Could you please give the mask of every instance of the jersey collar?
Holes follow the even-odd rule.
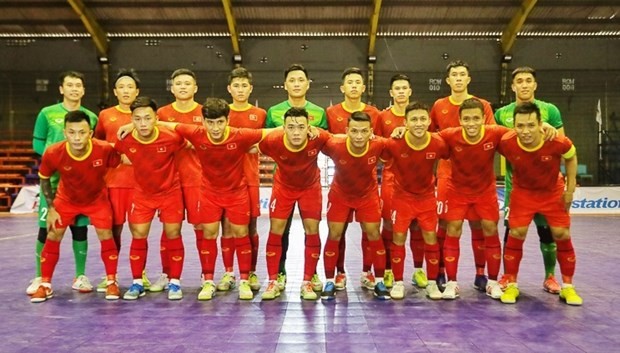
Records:
[[[425,135],[427,139],[427,140],[423,146],[417,147],[416,147],[410,139],[409,134],[410,133],[406,133],[405,136],[405,140],[408,146],[414,150],[419,151],[424,149],[429,145],[431,141],[430,132],[427,131]]]
[[[154,128],[154,132],[153,137],[149,140],[145,141],[141,140],[138,136],[137,130],[134,129],[132,133],[132,135],[136,141],[137,141],[142,144],[150,144],[154,142],[158,139],[160,131],[156,125]]]
[[[67,141],[66,145],[66,150],[69,156],[74,160],[78,161],[82,161],[86,159],[91,155],[92,151],[92,139],[89,139],[88,142],[87,151],[83,156],[79,157],[76,156],[71,153],[69,142]]]
[[[347,150],[351,156],[356,157],[361,157],[365,155],[368,151],[370,142],[367,142],[367,143],[363,152],[358,154],[353,152],[351,148],[350,139],[348,136],[345,141]]]

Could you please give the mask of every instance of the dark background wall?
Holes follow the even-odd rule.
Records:
[[[509,69],[524,65],[538,69],[538,84],[537,98],[555,103],[562,113],[566,131],[578,147],[580,159],[598,181],[598,125],[595,120],[595,107],[601,99],[604,127],[613,132],[617,121],[608,117],[620,115],[620,42],[612,39],[518,39]],[[84,104],[96,113],[101,105],[101,75],[94,48],[89,38],[79,39],[40,39],[24,41],[7,41],[0,48],[0,136],[5,139],[10,128],[19,136],[29,138],[36,115],[43,106],[55,103],[59,100],[57,77],[59,72],[70,69],[85,72],[87,79],[87,89]],[[407,73],[413,81],[414,98],[431,104],[435,99],[450,94],[444,80],[446,63],[455,59],[461,59],[470,63],[472,80],[470,92],[491,101],[497,109],[500,95],[500,50],[497,40],[473,40],[398,38],[379,38],[377,42],[377,63],[375,67],[374,104],[381,108],[389,105],[388,82],[393,73]],[[309,71],[312,82],[308,99],[324,107],[341,102],[340,73],[348,66],[366,67],[367,40],[363,37],[347,38],[244,38],[241,43],[244,65],[254,73],[255,81],[252,102],[266,108],[285,99],[287,93],[282,89],[283,71],[290,63],[303,63]],[[132,67],[139,71],[142,82],[142,93],[156,98],[161,106],[174,100],[167,90],[167,79],[172,71],[183,66],[197,72],[199,88],[197,100],[202,102],[207,95],[227,98],[226,79],[232,65],[229,38],[163,39],[112,39],[110,45],[111,76],[121,67]],[[111,94],[109,104],[115,104],[115,97]]]

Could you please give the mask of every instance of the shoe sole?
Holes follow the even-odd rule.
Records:
[[[181,296],[179,297],[168,297],[168,300],[175,301],[180,300],[184,297]]]
[[[149,292],[156,293],[162,292],[168,289],[167,287],[161,288],[157,288],[159,287],[153,288],[152,287],[148,289]],[[145,287],[145,291],[147,290]]]
[[[583,303],[570,302],[566,300],[566,298],[559,297],[560,301],[561,301],[567,304],[567,305],[576,306],[582,306]]]
[[[505,304],[514,304],[516,303],[516,299],[513,301],[508,301],[502,300],[500,299],[501,302]]]
[[[127,297],[123,296],[123,300],[136,300],[140,298],[145,296],[146,294],[147,293],[143,292],[139,294],[138,297]]]
[[[120,295],[106,295],[105,298],[107,300],[116,300],[120,299]]]
[[[213,299],[213,295],[212,297],[198,297],[197,300],[202,301],[208,301]]]
[[[72,286],[72,290],[74,290],[80,293],[89,293],[93,292],[93,289],[85,289],[73,288]]]
[[[555,295],[560,293],[560,291],[558,290],[553,290],[543,287],[543,290],[548,293],[553,294]]]
[[[267,297],[261,296],[261,299],[264,300],[274,300],[280,296],[279,292],[278,294],[274,295],[274,297]]]

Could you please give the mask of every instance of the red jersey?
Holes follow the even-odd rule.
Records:
[[[335,191],[351,199],[358,199],[367,197],[369,194],[374,193],[378,194],[378,185],[376,175],[376,166],[385,147],[385,139],[378,137],[369,141],[364,152],[360,154],[353,153],[350,148],[350,142],[348,137],[332,137],[326,142],[321,151],[333,160],[335,167],[335,174],[330,189]]]
[[[343,102],[333,106],[331,106],[326,109],[328,129],[332,134],[345,134],[348,123],[348,119],[355,110],[350,110],[345,107]],[[371,126],[375,134],[378,134],[379,126],[378,127],[380,111],[373,106],[362,103],[362,108],[361,110],[369,115],[371,119]]]
[[[178,171],[180,180],[182,186],[201,186],[201,170],[200,163],[193,148],[186,148],[178,151],[175,157],[175,164]],[[185,111],[178,110],[176,103],[172,103],[158,109],[157,114],[159,120],[166,122],[177,122],[177,123],[202,126],[203,117],[202,114],[202,105],[195,103],[192,109]]]
[[[449,156],[449,149],[445,142],[439,135],[427,133],[429,137],[428,143],[424,146],[417,148],[409,141],[409,134],[405,134],[404,138],[395,140],[391,139],[387,140],[387,146],[383,158],[391,160],[392,170],[394,174],[395,184],[395,195],[404,192],[418,196],[435,193],[434,168],[437,161],[441,159],[447,159]]]
[[[375,134],[386,138],[390,138],[391,134],[396,128],[401,126],[404,127],[405,125],[406,119],[405,115],[398,115],[394,112],[394,108],[390,108],[381,112],[379,118],[378,130]],[[384,164],[382,179],[382,185],[390,183],[394,178],[393,173],[391,169],[391,161],[387,160]]]
[[[231,103],[230,107],[229,120],[229,126],[237,128],[244,128],[261,129],[265,126],[266,116],[266,110],[250,105],[244,110],[236,110]],[[253,186],[260,186],[259,169],[259,155],[256,153],[246,153],[244,164],[244,174],[248,185]]]
[[[106,192],[105,177],[108,168],[116,168],[120,163],[121,157],[108,142],[93,139],[89,141],[88,151],[84,156],[76,157],[72,155],[66,141],[59,142],[48,147],[44,153],[39,171],[39,177],[48,179],[57,171],[60,176],[60,182],[57,190],[56,197],[68,203],[75,205],[87,205],[101,197]]]
[[[250,148],[261,140],[263,135],[263,130],[247,129],[240,129],[229,127],[226,128],[223,142],[212,142],[203,126],[197,127],[184,124],[178,124],[175,129],[180,135],[192,143],[195,149],[201,165],[201,173],[208,182],[207,186],[208,190],[220,193],[234,191],[248,186],[244,176],[243,169],[245,156]]]
[[[132,134],[117,142],[114,147],[119,151],[127,156],[134,166],[136,185],[136,192],[155,196],[169,192],[171,189],[178,188],[180,185],[178,174],[175,165],[175,153],[186,146],[182,137],[167,128],[155,126],[153,138],[147,142],[143,142],[137,139],[137,132],[134,130]]]
[[[118,129],[122,126],[131,123],[131,111],[122,111],[119,106],[115,106],[102,110],[99,114],[99,120],[95,128],[94,137],[98,139],[106,141],[113,144],[118,141],[117,134]],[[112,188],[134,188],[135,184],[134,169],[132,165],[122,164],[116,168],[109,168],[105,179],[107,187]]]
[[[468,195],[481,193],[491,187],[495,188],[494,159],[495,152],[503,135],[511,129],[505,127],[496,125],[483,125],[479,141],[472,143],[466,140],[464,136],[465,133],[461,127],[442,130],[439,134],[445,141],[450,150],[450,160],[453,166],[451,178],[451,184],[458,193]]]
[[[277,166],[274,178],[274,184],[280,184],[296,190],[309,188],[315,184],[320,182],[320,171],[317,164],[318,155],[324,145],[331,136],[325,131],[320,131],[319,136],[312,140],[308,140],[302,147],[296,150],[292,149],[285,140],[284,131],[276,131],[268,134],[258,145],[260,152],[270,157],[276,162]]]
[[[560,165],[563,158],[570,158],[575,155],[575,150],[571,140],[563,136],[557,136],[553,141],[543,141],[540,146],[530,149],[522,146],[519,142],[516,132],[510,131],[504,135],[500,143],[498,150],[508,160],[512,167],[513,173],[513,185],[518,188],[540,192],[547,193],[564,187],[564,179],[560,172]]]

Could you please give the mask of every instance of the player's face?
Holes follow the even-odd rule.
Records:
[[[172,82],[171,91],[174,96],[176,100],[193,100],[198,88],[196,82],[192,76],[188,75],[179,75],[174,78]]]
[[[137,88],[136,83],[133,78],[127,76],[123,76],[117,80],[114,89],[114,94],[117,98],[120,104],[127,105],[127,106],[131,105],[139,93],[139,89]]]
[[[66,122],[64,130],[64,135],[66,139],[69,144],[71,150],[75,152],[81,152],[86,150],[88,146],[88,142],[92,135],[92,131],[88,122],[83,120],[79,122]]]
[[[536,113],[529,114],[516,114],[514,121],[514,128],[517,134],[519,140],[523,146],[529,146],[534,147],[538,145],[542,139],[542,123],[537,120]]]
[[[466,92],[469,82],[470,84],[471,78],[467,68],[462,66],[454,67],[449,70],[448,76],[446,80],[451,89],[452,93],[459,93]]]
[[[346,133],[350,142],[353,147],[360,148],[365,148],[369,140],[372,135],[372,130],[370,122],[366,121],[359,121],[351,120],[348,124],[347,128]]]
[[[61,94],[65,100],[76,103],[80,102],[85,93],[85,90],[83,82],[80,78],[66,76],[64,79],[62,84],[59,89]]]
[[[247,78],[233,78],[231,82],[227,87],[228,91],[231,95],[232,99],[236,102],[248,102],[250,95],[252,91],[253,87]]]
[[[287,142],[291,147],[296,148],[301,147],[307,141],[309,128],[308,121],[305,117],[301,116],[302,117],[286,117],[284,127],[285,135]]]
[[[392,83],[391,88],[389,92],[391,96],[396,104],[407,104],[412,93],[412,90],[408,81],[404,80],[397,80]]]
[[[408,133],[417,138],[421,138],[424,137],[430,125],[430,119],[428,111],[424,109],[416,109],[408,112],[406,118],[406,126]]]
[[[305,98],[307,92],[309,88],[309,81],[304,72],[299,70],[289,72],[284,83],[285,90],[287,91],[290,98]]]
[[[524,102],[527,101],[532,101],[534,98],[534,94],[536,90],[537,86],[534,76],[530,73],[519,73],[514,77],[512,84],[512,89],[515,93],[518,99],[519,100]]]
[[[465,109],[461,112],[459,120],[461,125],[467,136],[470,140],[474,140],[480,138],[482,126],[484,122],[482,109],[476,108],[472,108],[470,109]]]
[[[157,123],[157,117],[155,111],[150,107],[140,107],[135,109],[132,113],[132,122],[138,134],[142,138],[147,139],[153,136],[155,127]]]
[[[346,76],[345,77],[341,86],[340,89],[344,96],[350,99],[360,99],[362,95],[365,91],[366,87],[364,84],[363,77],[358,74],[354,73]]]
[[[225,131],[228,124],[228,118],[224,116],[214,119],[204,119],[203,124],[211,140],[216,141],[221,141],[224,137]]]

